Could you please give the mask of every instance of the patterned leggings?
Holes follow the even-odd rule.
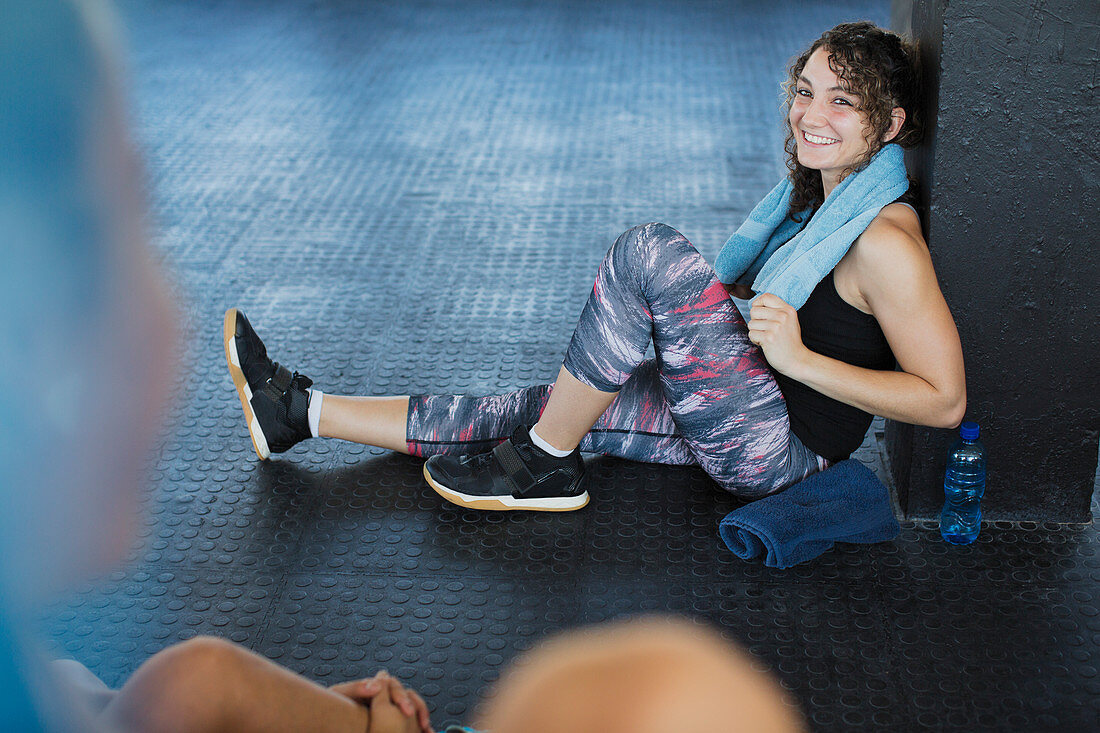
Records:
[[[563,366],[584,385],[619,394],[581,442],[580,450],[653,463],[700,466],[725,489],[743,498],[757,498],[784,489],[826,465],[790,432],[785,402],[760,349],[749,340],[745,322],[707,262],[683,235],[666,225],[655,223],[629,229],[617,239],[600,265],[593,289],[569,346]],[[410,401],[407,425],[408,450],[413,456],[440,453],[468,454],[487,451],[510,435],[518,424],[535,424],[551,392],[551,385],[541,385],[498,396],[414,396]],[[644,359],[651,339],[657,359]]]

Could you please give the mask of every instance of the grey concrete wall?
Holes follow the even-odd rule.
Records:
[[[1056,0],[1038,3],[1018,0],[894,0],[892,22],[896,30],[907,31],[921,42],[929,90],[926,142],[910,156],[911,171],[925,183],[925,229],[941,285],[960,329],[967,365],[968,418],[981,424],[989,462],[985,515],[991,518],[1087,521],[1096,465],[1100,399],[1100,371],[1097,284],[1100,280],[1100,218],[1097,213],[1100,163],[1100,5],[1096,0]],[[902,505],[911,517],[935,516],[942,502],[942,472],[953,432],[889,423],[886,438]]]

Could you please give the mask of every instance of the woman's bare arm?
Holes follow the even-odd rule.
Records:
[[[880,371],[857,367],[810,351],[801,342],[800,332],[792,339],[792,330],[798,332],[795,310],[774,295],[763,294],[754,306],[749,336],[764,348],[767,359],[774,369],[828,396],[873,414],[910,423],[940,427],[953,427],[963,419],[966,402],[962,350],[955,325],[937,282],[925,243],[885,216],[872,223],[846,256],[863,300],[882,328],[902,371]]]

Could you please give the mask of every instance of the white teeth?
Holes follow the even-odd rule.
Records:
[[[815,136],[803,131],[804,137],[810,142],[816,144],[828,144],[838,142],[838,140],[825,137]]]

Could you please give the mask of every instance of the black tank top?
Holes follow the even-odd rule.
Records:
[[[876,319],[846,303],[837,292],[832,271],[816,287],[798,313],[803,342],[812,351],[856,366],[879,370],[892,370],[896,359]],[[812,451],[832,462],[843,460],[859,447],[873,418],[871,414],[826,396],[791,378],[775,372],[776,380],[785,398],[792,432]]]
[[[896,360],[876,319],[848,304],[840,296],[835,287],[834,269],[819,283],[801,308],[797,311],[804,344],[815,352],[856,366],[879,370],[893,370]],[[832,462],[848,458],[860,445],[873,418],[871,414],[826,396],[797,381],[775,372],[776,380],[785,398],[792,432],[812,451]],[[910,188],[895,201],[916,206],[918,198],[917,187],[911,184]]]

